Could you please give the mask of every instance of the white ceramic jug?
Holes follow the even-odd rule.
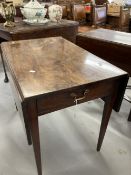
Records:
[[[51,5],[48,10],[49,14],[49,17],[51,21],[55,22],[59,22],[62,18],[62,7],[58,5],[54,4],[56,5]]]

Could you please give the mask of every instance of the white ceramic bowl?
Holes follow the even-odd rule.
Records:
[[[20,8],[23,15],[27,20],[33,20],[37,19],[36,20],[40,19],[44,19],[44,18],[46,14],[47,10],[48,9],[44,8],[44,4],[42,5],[36,0],[31,0],[26,4],[25,4],[23,8]]]
[[[43,17],[43,20],[46,14],[47,10],[47,9],[43,7],[44,8],[33,8],[23,7],[25,8],[20,8],[23,15],[26,19],[31,20],[38,19],[38,18],[42,19]]]

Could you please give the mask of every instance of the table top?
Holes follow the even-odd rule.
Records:
[[[82,34],[82,33],[79,35],[84,35],[86,37],[97,39],[101,40],[102,41],[117,43],[124,45],[130,46],[131,48],[131,34],[129,33],[122,32],[110,30],[108,29],[104,29],[100,28],[102,29],[98,29],[90,31],[85,34],[86,33]]]
[[[52,37],[50,38],[39,39],[27,40],[15,41],[2,43],[1,48],[6,61],[15,82],[19,90],[22,99],[24,99],[53,92],[59,91],[79,86],[96,82],[107,79],[116,78],[127,73],[105,61],[70,42],[61,37]]]
[[[57,28],[69,26],[78,26],[79,24],[79,23],[75,21],[67,20],[62,19],[59,23],[55,22],[53,22],[49,21],[49,22],[42,25],[32,25],[26,24],[26,23],[22,21],[20,22],[16,22],[15,25],[17,26],[13,27],[4,27],[3,23],[0,23],[0,31],[6,32],[11,34],[20,33],[24,33],[26,30],[26,32],[30,31],[28,32],[32,31],[36,31],[40,30],[40,31],[44,29]]]

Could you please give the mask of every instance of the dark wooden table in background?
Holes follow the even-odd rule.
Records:
[[[25,23],[21,21],[22,22],[17,22],[15,27],[4,27],[2,22],[1,24],[0,22],[0,38],[4,39],[8,41],[15,40],[19,40],[32,39],[50,37],[61,36],[70,41],[75,43],[76,39],[76,35],[78,31],[78,27],[79,23],[75,21],[66,20],[62,20],[58,23],[54,22],[49,22],[43,25],[30,25]]]
[[[97,30],[93,30],[86,33],[82,33],[77,35],[77,39],[76,44],[94,54],[102,58],[128,72],[130,75],[131,77],[131,34],[129,33],[121,32],[105,29],[95,29]]]
[[[33,144],[38,174],[38,175],[42,175],[42,170],[40,148],[38,116],[74,105],[76,100],[78,104],[84,102],[98,98],[102,98],[105,102],[99,137],[97,147],[97,151],[99,151],[101,147],[108,123],[112,109],[119,110],[128,79],[128,74],[120,69],[116,67],[85,50],[66,40],[61,37],[53,37],[51,38],[17,41],[7,42],[1,44],[1,49],[4,60],[6,63],[9,70],[8,75],[10,78],[10,83],[12,87],[16,104],[19,111],[24,120],[27,135],[28,143]]]
[[[68,20],[64,20],[62,19],[59,23],[51,22],[49,22],[43,25],[29,25],[21,21],[22,22],[17,22],[15,27],[4,27],[3,23],[0,23],[0,37],[2,40],[3,42],[3,38],[6,41],[25,40],[30,39],[42,38],[49,37],[61,36],[66,39],[70,41],[75,43],[76,41],[76,35],[78,32],[78,27],[79,23],[75,21]],[[8,79],[3,59],[2,59],[5,75],[5,82],[8,82]]]

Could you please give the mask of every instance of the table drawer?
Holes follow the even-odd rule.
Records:
[[[113,87],[113,83],[109,82],[110,83],[106,82],[106,84],[103,82],[97,82],[97,83],[85,85],[69,89],[56,92],[45,95],[44,96],[37,99],[37,103],[38,115],[40,115],[44,114],[58,110],[71,106],[75,105],[75,99],[77,100],[78,104],[81,103],[98,98],[104,97],[104,96],[108,95]]]

